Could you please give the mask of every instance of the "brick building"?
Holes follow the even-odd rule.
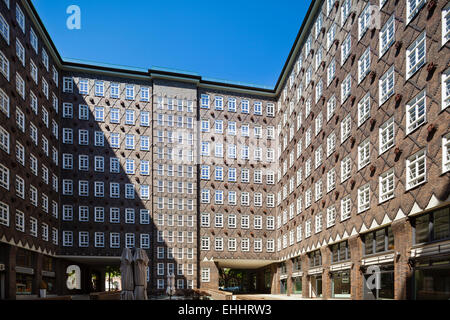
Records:
[[[197,75],[160,70],[127,69],[70,62],[62,60],[30,0],[1,0],[0,5],[0,190],[0,299],[13,299],[36,294],[43,280],[50,294],[70,294],[104,290],[105,268],[118,265],[123,247],[146,249],[150,260],[148,276],[150,294],[163,294],[168,274],[174,273],[179,294],[195,288],[224,288],[241,292],[300,294],[307,297],[366,299],[411,299],[448,298],[450,294],[450,119],[449,115],[450,77],[449,61],[450,6],[445,0],[313,1],[274,89],[268,89],[206,80]],[[76,272],[73,284],[68,283],[67,273]]]

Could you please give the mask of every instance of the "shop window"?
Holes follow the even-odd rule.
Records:
[[[293,279],[293,294],[302,294],[302,277],[296,277],[294,278]]]
[[[332,273],[332,297],[335,298],[350,298],[351,296],[350,292],[351,288],[350,283],[351,285],[350,276],[350,271],[344,271],[342,272],[336,272]]]
[[[282,275],[287,274],[287,270],[286,263],[282,263],[280,266],[280,271]]]
[[[31,295],[33,291],[33,283],[34,279],[32,275],[17,273],[16,276],[16,295]]]
[[[369,270],[369,267],[364,273],[364,278],[363,282],[364,284],[363,299],[366,300],[391,299],[394,299],[394,265],[392,264],[381,266],[376,266],[376,277],[379,279],[376,281],[379,285],[374,285],[374,275],[373,270]]]
[[[418,261],[415,266],[414,279],[414,299],[419,300],[450,300],[450,260],[447,256],[446,258],[437,258],[424,261]]]
[[[299,257],[292,259],[293,267],[293,272],[298,272],[302,270],[301,261],[300,257]]]
[[[412,222],[414,230],[414,242],[415,244],[446,240],[450,238],[450,206],[445,208],[439,209],[423,215],[416,217]]]
[[[54,271],[54,263],[53,258],[46,256],[44,256],[43,259],[43,264],[42,269],[45,271],[50,271],[50,272]]]
[[[350,258],[350,250],[348,246],[348,241],[345,241],[338,243],[331,246],[332,262],[333,263],[349,260]]]
[[[386,227],[388,228],[379,229],[375,231],[368,233],[363,236],[364,250],[365,255],[369,255],[387,251],[394,250],[394,239],[391,227]]]
[[[17,250],[16,261],[16,265],[21,267],[32,268],[33,268],[33,253],[29,251],[21,249],[19,249]]]
[[[316,250],[316,251],[310,253],[309,257],[310,259],[310,267],[317,267],[322,265],[322,259],[320,250]]]

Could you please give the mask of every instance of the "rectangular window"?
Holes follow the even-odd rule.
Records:
[[[95,81],[95,96],[103,97],[104,95],[104,82],[102,81]]]
[[[364,9],[358,19],[358,39],[360,40],[363,36],[369,27],[371,17],[370,10],[370,2]]]
[[[417,244],[425,243],[435,241],[441,241],[446,240],[450,238],[450,207],[445,207],[414,218],[413,222],[414,232],[413,231],[414,239],[414,243]]]
[[[341,123],[341,143],[345,142],[350,136],[351,134],[351,118],[350,114],[344,118]]]
[[[3,16],[3,15],[0,14],[0,32],[3,37],[9,46],[9,25]]]
[[[134,85],[126,85],[126,93],[125,98],[128,100],[134,100],[135,98],[135,90]]]
[[[341,65],[343,65],[346,61],[350,54],[351,48],[351,35],[350,32],[343,42],[341,46]]]
[[[63,92],[66,93],[73,93],[73,79],[69,77],[63,77]]]
[[[406,17],[407,15],[406,24],[407,24],[414,18],[423,6],[425,4],[426,0],[407,0],[406,3]]]
[[[382,125],[379,129],[379,136],[380,154],[384,153],[385,152],[389,149],[394,146],[395,131],[394,118],[391,118]]]
[[[395,41],[395,15],[392,15],[384,25],[380,31],[379,35],[380,51],[380,56],[381,58],[384,54]]]
[[[426,92],[425,90],[420,93],[412,100],[406,105],[406,113],[407,135],[413,131],[420,126],[425,123],[426,119]]]
[[[366,184],[358,189],[358,213],[360,213],[370,208],[370,184]]]
[[[395,78],[394,75],[394,66],[392,66],[379,80],[379,106],[380,106],[390,98],[394,93]]]
[[[19,39],[16,38],[16,54],[19,60],[25,68],[25,49],[19,40]]]
[[[447,4],[442,11],[442,46],[444,46],[450,38],[450,5],[448,4]]]
[[[347,196],[341,200],[341,221],[343,221],[349,219],[351,215],[351,210],[352,204],[351,197],[349,196]]]
[[[442,172],[444,173],[450,171],[450,134],[446,134],[442,139]]]
[[[371,61],[370,56],[370,47],[368,47],[364,53],[363,53],[358,61],[358,83],[359,83],[363,80],[369,72],[370,70],[370,65]]]
[[[203,108],[209,109],[210,104],[209,101],[209,95],[202,94],[201,97],[201,103],[200,107]]]
[[[358,103],[358,126],[361,126],[370,116],[371,100],[370,93],[367,93]]]
[[[348,17],[349,16],[352,4],[352,1],[350,0],[344,0],[344,1],[341,7],[341,24],[342,26],[345,24],[346,20]]]
[[[422,150],[407,159],[406,164],[406,190],[408,190],[426,182],[426,150]]]
[[[408,48],[406,51],[406,79],[408,79],[426,63],[426,32],[423,32]]]
[[[25,100],[25,82],[21,76],[17,73],[16,74],[16,89],[20,96]]]
[[[88,80],[86,79],[80,79],[79,82],[79,93],[83,95],[85,95],[89,94],[89,89]]]
[[[370,163],[370,139],[367,139],[361,143],[358,147],[358,170],[362,169]]]
[[[394,197],[394,169],[392,169],[388,171],[379,176],[379,202],[381,203],[391,199]]]

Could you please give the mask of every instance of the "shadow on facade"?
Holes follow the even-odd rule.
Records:
[[[101,291],[105,291],[105,273],[107,267],[119,268],[122,251],[126,245],[127,234],[134,234],[134,248],[141,248],[141,234],[149,234],[150,246],[146,251],[149,258],[149,276],[148,291],[149,295],[164,295],[168,272],[175,274],[175,287],[179,279],[183,281],[183,290],[177,290],[177,294],[188,294],[186,277],[177,273],[178,267],[175,249],[171,258],[169,254],[169,247],[165,240],[158,242],[157,233],[158,229],[154,221],[153,188],[153,160],[152,143],[153,139],[152,116],[152,98],[149,102],[131,101],[123,99],[109,99],[104,97],[84,96],[78,92],[78,86],[74,85],[74,94],[62,94],[61,103],[68,102],[73,103],[73,119],[62,119],[60,128],[73,128],[73,145],[61,144],[61,158],[63,153],[73,153],[73,170],[64,170],[61,162],[61,184],[64,179],[74,179],[73,196],[62,196],[61,205],[73,205],[73,221],[61,221],[61,237],[63,229],[73,231],[74,247],[63,247],[61,242],[61,255],[71,256],[59,261],[59,271],[63,280],[58,286],[60,294],[87,293]],[[81,266],[81,290],[68,290],[66,284],[67,277],[65,273],[68,266],[73,264]],[[89,180],[89,197],[78,196],[76,180]],[[89,232],[89,247],[83,248],[77,246],[78,232]],[[80,171],[77,163],[80,155],[89,155],[89,171]],[[77,216],[79,206],[87,206],[89,210],[89,221],[80,222]],[[139,126],[140,110],[148,111],[150,116],[150,127]],[[125,125],[125,111],[128,108],[135,110],[135,125]],[[89,105],[89,120],[78,120],[79,105]],[[89,130],[89,145],[85,146],[78,143],[80,130]],[[110,198],[110,183],[120,183],[120,198]],[[110,233],[120,233],[120,248],[110,248]],[[119,173],[110,173],[110,157],[118,157],[120,164]],[[109,121],[112,107],[120,109],[120,123],[114,124]],[[120,223],[110,223],[111,208],[120,208]],[[97,122],[95,112],[91,112],[95,106],[104,107],[104,122]],[[113,148],[110,143],[110,136],[112,132],[120,134],[120,148]],[[95,181],[104,182],[104,197],[95,197]],[[125,159],[134,159],[135,174],[126,174]],[[104,232],[104,247],[94,247],[96,232]],[[149,151],[142,151],[140,147],[141,136],[150,136]],[[127,149],[125,145],[126,135],[134,135],[135,150]],[[104,132],[104,146],[95,146],[95,132]],[[139,185],[149,185],[149,199],[141,199]],[[104,222],[95,222],[95,207],[104,209]],[[104,157],[104,172],[96,171],[95,157]],[[149,162],[149,175],[141,175],[140,164],[143,160]],[[125,197],[126,184],[133,185],[134,197]],[[148,210],[149,220],[147,224],[141,222],[141,210]],[[127,80],[127,83],[151,87],[151,83],[136,80],[132,81]],[[164,263],[164,275],[157,275],[157,263]],[[122,82],[115,78],[102,77],[106,84],[113,82]],[[164,251],[164,259],[157,259],[157,247]],[[157,279],[164,279],[164,289],[157,289]],[[134,222],[127,220],[127,210],[131,216],[134,211]],[[77,76],[93,79],[91,74],[81,74]],[[94,86],[89,86],[90,93],[94,93]],[[124,97],[126,92],[120,92],[120,97]],[[105,93],[111,89],[105,85]],[[136,92],[136,98],[141,93]],[[174,266],[169,270],[168,265]]]

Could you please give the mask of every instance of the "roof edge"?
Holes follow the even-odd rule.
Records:
[[[127,74],[133,76],[153,78],[153,75],[178,79],[178,81],[197,82],[205,87],[213,87],[222,88],[257,94],[269,95],[274,98],[280,95],[281,87],[286,78],[286,73],[292,63],[292,61],[300,46],[300,40],[303,40],[302,36],[307,28],[310,26],[311,14],[316,12],[318,7],[322,4],[323,0],[312,0],[299,31],[274,88],[272,89],[229,82],[223,82],[203,79],[202,76],[185,73],[181,73],[148,68],[146,72],[123,68],[119,68],[66,61],[62,58],[57,49],[45,26],[31,0],[22,0],[23,3],[42,33],[45,41],[50,48],[54,58],[58,64],[63,69],[73,69],[90,70],[105,73],[112,73],[119,74],[123,76]]]

